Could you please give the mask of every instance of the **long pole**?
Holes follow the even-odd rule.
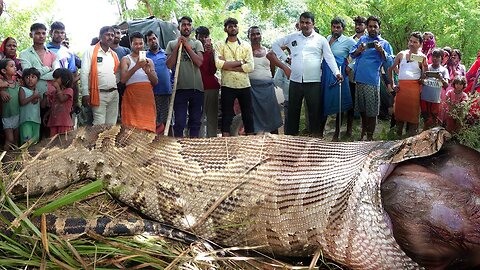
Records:
[[[166,125],[164,131],[164,136],[168,136],[168,132],[169,132],[173,111],[175,96],[177,88],[178,77],[180,64],[183,46],[183,43],[180,43],[179,48],[177,54],[177,59],[174,77],[174,83],[172,93],[170,100],[169,108],[168,112]]]
[[[340,141],[341,136],[342,116],[342,85],[342,81],[339,81],[339,107],[338,122],[339,120],[338,138]]]

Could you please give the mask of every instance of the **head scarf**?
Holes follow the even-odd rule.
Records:
[[[5,51],[6,43],[11,39],[15,40],[16,41],[13,37],[8,37],[4,39],[0,47],[0,53],[2,53],[6,58]],[[16,58],[16,55],[13,56],[8,58],[11,58],[13,60],[17,59]]]
[[[425,53],[426,53],[431,49],[435,48],[436,44],[435,37],[432,32],[428,34],[432,36],[432,39],[431,39],[427,41],[424,40],[422,48],[422,52]]]

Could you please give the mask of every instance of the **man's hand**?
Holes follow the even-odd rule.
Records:
[[[356,52],[358,54],[359,54],[365,51],[366,49],[366,43],[362,42],[364,43],[362,43],[357,47]]]
[[[343,80],[343,76],[341,74],[337,74],[336,77],[338,81],[338,82],[342,82]]]
[[[375,47],[375,48],[379,53],[383,53],[383,48],[379,42],[378,41],[374,41]]]
[[[182,43],[185,49],[188,50],[186,49],[191,49],[191,47],[189,43],[188,44],[188,39],[186,37],[182,36],[180,36],[179,39],[179,43]]]
[[[90,97],[88,94],[87,96],[83,96],[82,99],[82,105],[85,106],[90,106]]]

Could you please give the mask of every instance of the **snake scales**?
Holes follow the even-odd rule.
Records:
[[[175,139],[166,137],[155,140],[154,134],[120,127],[97,127],[83,129],[55,138],[34,157],[26,157],[23,166],[8,185],[11,196],[19,196],[40,194],[61,188],[79,179],[102,178],[106,181],[106,188],[114,197],[151,218],[228,246],[263,246],[263,252],[292,256],[310,256],[321,248],[324,255],[353,269],[414,269],[420,267],[402,251],[394,239],[381,203],[380,184],[383,176],[398,162],[435,153],[449,136],[443,129],[430,130],[402,141],[374,142],[332,143],[313,138],[269,135],[241,137],[201,139]]]

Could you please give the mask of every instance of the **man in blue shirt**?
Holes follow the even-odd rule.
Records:
[[[144,37],[149,50],[146,55],[148,59],[152,59],[154,64],[158,79],[158,82],[153,88],[154,95],[155,99],[156,109],[157,119],[156,117],[157,126],[161,124],[166,124],[167,118],[170,99],[172,93],[171,70],[167,67],[166,63],[167,57],[164,50],[159,46],[157,35],[151,30],[146,33]]]
[[[356,83],[355,104],[355,109],[360,112],[362,121],[362,130],[360,140],[364,139],[365,133],[367,136],[367,140],[373,140],[373,135],[375,128],[380,105],[380,69],[382,65],[390,66],[393,59],[393,55],[390,44],[384,39],[380,37],[380,30],[381,22],[376,16],[370,16],[367,20],[367,27],[368,35],[362,36],[350,52],[351,57],[355,59],[354,74],[354,79]]]

